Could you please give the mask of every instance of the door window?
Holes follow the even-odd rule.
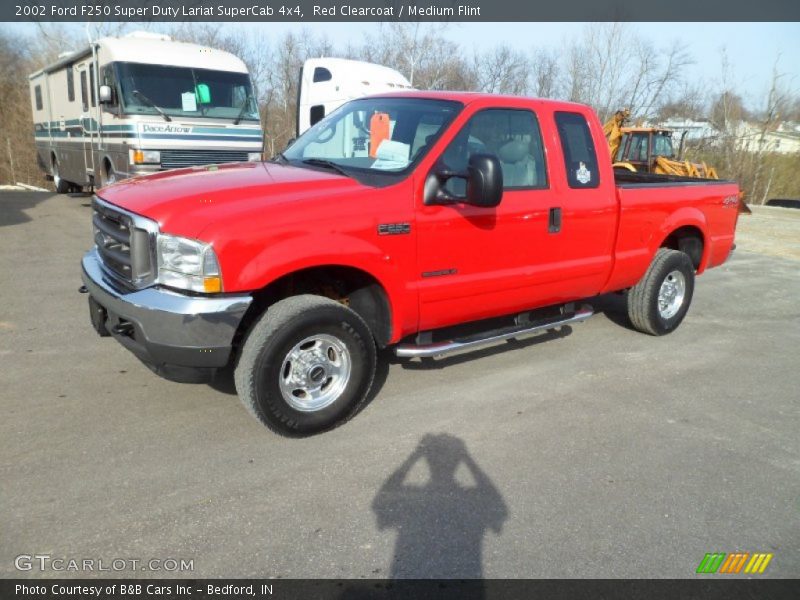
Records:
[[[470,158],[473,154],[486,153],[494,155],[500,160],[505,190],[522,189],[542,189],[548,187],[541,133],[536,116],[530,110],[506,109],[488,109],[479,112],[472,117],[450,143],[440,159],[441,165],[447,170],[462,173],[466,173]],[[450,177],[443,188],[450,194],[457,197],[464,197],[466,193],[466,180],[459,177]]]

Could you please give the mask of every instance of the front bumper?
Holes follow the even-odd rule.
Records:
[[[156,287],[133,291],[122,290],[105,275],[98,253],[94,248],[82,258],[82,279],[94,304],[90,303],[93,324],[100,335],[111,335],[157,373],[170,379],[182,381],[199,381],[207,379],[218,368],[227,365],[230,358],[235,334],[253,298],[248,295],[228,295],[217,297],[191,296]]]

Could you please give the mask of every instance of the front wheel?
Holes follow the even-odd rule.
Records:
[[[105,187],[109,185],[112,185],[117,182],[117,176],[112,164],[106,163],[101,173],[101,187]]]
[[[70,183],[63,179],[60,174],[59,166],[58,161],[54,159],[52,165],[53,179],[56,191],[59,194],[65,194],[70,191],[71,186]]]
[[[694,265],[688,255],[679,251],[660,248],[653,261],[641,281],[629,291],[627,300],[628,304],[628,314],[631,322],[636,329],[642,332],[658,336],[667,334],[675,330],[684,318],[690,306],[693,294],[695,277]]]
[[[371,332],[361,317],[338,302],[320,296],[302,295],[285,299],[270,307],[254,326],[246,338],[235,371],[235,382],[238,395],[248,411],[271,429],[283,435],[308,435],[336,427],[356,413],[367,397],[376,368],[376,350]]]

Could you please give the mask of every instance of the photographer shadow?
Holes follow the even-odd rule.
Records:
[[[483,577],[483,542],[487,529],[500,534],[509,513],[502,496],[490,479],[475,462],[461,439],[447,434],[424,436],[415,450],[385,482],[376,495],[372,505],[379,529],[393,528],[398,531],[390,574],[391,579],[431,578],[442,579],[479,579]],[[425,483],[408,482],[409,475],[417,465],[426,466],[430,476]]]

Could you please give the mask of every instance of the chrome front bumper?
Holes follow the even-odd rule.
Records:
[[[133,291],[122,290],[105,274],[97,251],[93,249],[84,255],[82,262],[82,279],[94,304],[90,303],[91,310],[97,312],[92,321],[100,335],[110,334],[155,371],[171,379],[190,380],[195,378],[174,374],[187,369],[212,370],[226,365],[230,357],[235,334],[253,298],[248,295],[228,295],[217,297],[191,296],[156,287]]]

